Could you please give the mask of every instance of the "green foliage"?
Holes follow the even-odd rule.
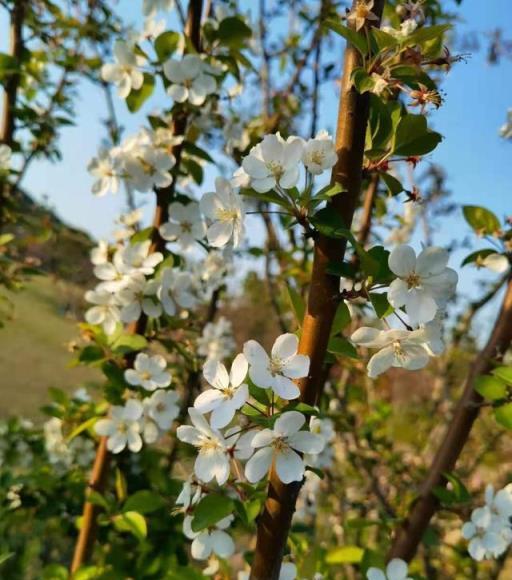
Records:
[[[192,521],[192,530],[197,532],[209,527],[213,526],[218,522],[233,513],[235,506],[233,500],[225,496],[210,494],[201,499],[194,511],[194,517]]]
[[[326,562],[331,565],[342,564],[356,564],[361,562],[363,558],[364,550],[357,546],[344,546],[336,548],[329,551],[326,556]]]
[[[488,235],[492,236],[499,232],[501,228],[500,222],[496,215],[491,211],[481,206],[465,205],[463,208],[463,214],[466,221],[475,232],[477,235],[482,236]]]
[[[408,156],[424,155],[431,152],[440,143],[442,139],[440,134],[429,129],[427,125],[427,121],[424,115],[408,114],[402,116],[398,124],[394,140],[394,154]]]
[[[137,112],[150,97],[153,93],[155,85],[155,80],[154,76],[148,73],[144,73],[144,82],[140,89],[132,89],[132,90],[126,99],[126,103],[129,111],[133,113]]]
[[[340,23],[339,21],[330,18],[325,21],[324,26],[333,31],[344,38],[364,56],[368,53],[368,45],[366,39],[362,34]]]
[[[114,528],[120,532],[127,532],[132,534],[141,542],[147,535],[147,523],[144,517],[140,513],[133,511],[128,511],[113,517]]]
[[[155,39],[154,44],[155,51],[158,57],[159,61],[163,63],[173,55],[177,48],[180,41],[180,34],[176,32],[172,31],[167,31],[162,33]]]
[[[222,20],[219,25],[216,36],[220,43],[229,47],[239,49],[243,47],[252,36],[252,29],[246,24],[242,18],[236,16],[232,16]]]
[[[135,511],[141,514],[147,514],[159,510],[165,506],[165,502],[161,496],[150,490],[141,490],[127,498],[123,508],[123,512]]]

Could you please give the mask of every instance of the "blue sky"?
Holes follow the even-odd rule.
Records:
[[[448,186],[458,204],[484,204],[501,216],[512,213],[511,193],[512,173],[512,144],[501,140],[497,132],[505,119],[507,108],[511,106],[512,62],[504,59],[498,66],[487,65],[484,50],[471,55],[466,62],[455,65],[443,84],[445,103],[431,118],[432,125],[444,135],[444,140],[431,157],[432,161],[442,164],[448,174]],[[123,195],[95,198],[90,194],[91,179],[86,170],[88,162],[95,154],[104,131],[99,121],[105,114],[105,105],[102,94],[91,84],[84,82],[80,87],[75,126],[65,130],[61,138],[63,161],[55,165],[45,162],[35,162],[23,185],[38,199],[47,196],[50,203],[64,220],[91,233],[98,238],[109,237],[114,219],[124,210],[125,201]],[[512,30],[512,19],[509,0],[494,0],[484,3],[479,0],[464,0],[460,9],[461,19],[458,34],[470,31],[478,33],[483,40],[487,32],[499,26],[506,32]],[[456,217],[445,221],[435,238],[436,242],[442,244],[470,233],[460,217],[460,210]],[[335,123],[337,99],[335,87],[325,85],[320,126],[332,130]],[[126,134],[137,129],[144,119],[142,114],[130,115],[122,101],[116,102],[120,123],[126,127]],[[120,5],[128,22],[140,22],[140,7],[143,0],[121,0]],[[475,278],[474,270],[462,274],[463,290],[471,292]],[[5,16],[1,15],[0,30],[5,30]],[[148,195],[147,204],[149,213],[154,200]],[[453,258],[457,266],[460,261],[458,255]],[[211,189],[210,183],[205,183],[205,190]],[[455,9],[455,2],[446,3]],[[153,101],[150,107],[159,106]],[[141,111],[148,113],[149,106]]]

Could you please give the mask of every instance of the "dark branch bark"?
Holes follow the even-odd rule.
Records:
[[[438,499],[432,494],[434,487],[447,485],[443,474],[452,471],[469,437],[472,426],[478,416],[483,400],[474,388],[475,379],[480,375],[487,373],[493,368],[493,362],[499,361],[510,346],[512,339],[512,279],[509,279],[502,306],[487,344],[475,360],[469,371],[461,398],[457,405],[454,415],[432,463],[427,476],[420,490],[419,497],[413,505],[409,515],[397,532],[388,558],[401,558],[408,561],[412,559],[432,518],[439,506]]]
[[[336,240],[319,236],[315,243],[312,279],[298,352],[310,356],[310,371],[308,377],[298,381],[302,402],[315,405],[322,388],[324,376],[324,363],[330,331],[337,306],[337,296],[339,292],[339,279],[327,273],[328,261],[343,259],[346,247],[346,239]],[[345,52],[336,141],[338,160],[333,170],[332,181],[342,184],[344,193],[333,198],[330,205],[332,210],[340,216],[346,227],[350,228],[360,193],[365,136],[369,105],[368,94],[361,95],[356,92],[351,83],[352,70],[361,64],[359,53],[349,45]],[[283,554],[298,494],[302,485],[299,481],[285,486],[271,469],[267,501],[258,523],[257,542],[250,580],[276,580],[279,576]],[[373,7],[380,18],[385,0],[378,0]]]

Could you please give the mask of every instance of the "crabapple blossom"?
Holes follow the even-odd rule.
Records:
[[[101,240],[97,243],[99,244],[91,250],[90,255],[91,263],[96,266],[97,265],[104,264],[108,262],[109,248],[107,242]]]
[[[197,560],[207,560],[212,553],[223,558],[227,558],[234,554],[235,548],[233,540],[225,531],[232,523],[234,516],[230,515],[220,520],[213,526],[195,533],[192,529],[192,524],[193,516],[185,516],[183,527],[184,536],[192,540],[191,551],[192,557]]]
[[[403,21],[400,25],[400,30],[389,26],[383,26],[382,30],[398,39],[402,40],[414,32],[418,28],[418,24],[415,19],[410,18]]]
[[[428,345],[429,336],[423,328],[413,331],[399,329],[395,330],[380,330],[369,327],[361,327],[352,334],[351,340],[354,344],[368,348],[379,349],[379,352],[372,356],[368,364],[368,376],[374,378],[383,373],[392,367],[400,367],[410,370],[419,370],[427,365],[431,354]]]
[[[125,370],[124,375],[126,381],[133,386],[139,386],[148,391],[154,391],[169,386],[171,382],[171,375],[165,370],[167,365],[166,360],[160,355],[155,355],[151,356],[144,353],[138,353],[135,359],[134,368]]]
[[[278,337],[274,343],[270,358],[259,343],[253,340],[246,341],[243,351],[249,363],[249,375],[253,383],[260,388],[271,388],[276,395],[287,401],[299,397],[300,391],[292,380],[307,377],[309,370],[309,356],[297,354],[298,344],[298,339],[296,335],[287,333]]]
[[[177,241],[184,251],[193,245],[195,241],[200,240],[205,236],[206,228],[200,213],[198,203],[192,202],[185,205],[178,202],[175,202],[169,205],[169,216],[168,221],[160,226],[159,231],[162,238],[169,241]]]
[[[449,256],[446,250],[436,247],[424,248],[417,257],[413,248],[407,245],[400,245],[393,249],[389,257],[389,266],[391,270],[398,278],[391,283],[388,292],[388,300],[396,309],[404,306],[412,325],[432,321],[439,307],[443,307],[448,299],[453,295],[458,279],[457,273],[452,269],[446,267]]]
[[[205,357],[210,360],[223,360],[232,353],[235,347],[233,336],[232,323],[221,315],[216,322],[207,323],[203,329],[202,335],[197,340],[197,351],[199,355]]]
[[[198,455],[195,460],[194,471],[199,480],[207,483],[213,479],[216,479],[218,484],[222,485],[227,481],[230,471],[229,457],[227,451],[227,444],[221,433],[210,426],[202,414],[198,412],[193,406],[187,410],[194,426],[186,425],[182,425],[177,428],[177,438],[198,448]]]
[[[229,449],[235,459],[246,460],[250,458],[254,452],[254,449],[252,445],[252,441],[257,432],[255,429],[241,433],[241,429],[239,426],[235,426],[228,429],[223,433]]]
[[[307,170],[314,175],[319,175],[334,166],[337,160],[336,152],[333,140],[325,130],[321,130],[314,138],[308,140],[304,147],[302,156],[302,160]]]
[[[510,269],[511,265],[509,260],[506,255],[496,253],[492,253],[487,256],[482,260],[481,265],[491,271],[497,273],[503,273]]]
[[[332,420],[327,418],[312,417],[309,426],[310,432],[319,435],[324,441],[324,449],[319,453],[304,456],[304,460],[306,464],[316,468],[323,469],[328,468],[332,465],[334,456],[332,446],[329,444],[334,440],[335,436],[334,424]]]
[[[150,252],[151,246],[151,240],[131,244],[120,250],[114,255],[114,264],[118,271],[124,274],[130,275],[141,274],[148,276],[153,274],[157,265],[163,261],[163,254],[159,252]]]
[[[211,74],[211,69],[198,55],[192,54],[188,54],[183,57],[181,61],[176,59],[170,59],[165,62],[163,66],[163,70],[166,77],[172,83],[167,90],[168,95],[176,102],[181,103],[188,101],[193,105],[198,106],[202,105],[205,101],[207,96],[215,92],[217,88],[217,83],[215,79]]]
[[[253,484],[263,478],[274,461],[278,477],[284,483],[289,483],[293,481],[301,481],[305,471],[305,465],[300,453],[307,453],[312,454],[321,452],[325,444],[322,436],[306,431],[300,430],[306,421],[305,416],[297,411],[289,411],[284,413],[276,420],[273,429],[263,429],[256,434],[252,440],[252,446],[257,450],[247,463],[245,469],[246,478]]]
[[[171,425],[178,415],[180,409],[178,404],[179,398],[177,392],[159,389],[154,392],[150,397],[144,400],[146,414],[150,418],[164,431],[170,429]]]
[[[85,293],[85,300],[95,305],[88,309],[85,314],[85,319],[89,324],[102,326],[105,334],[110,335],[114,333],[118,322],[120,322],[120,312],[118,299],[115,293],[104,290],[90,290]]]
[[[213,388],[205,391],[196,398],[194,406],[200,413],[205,414],[211,412],[210,421],[212,427],[218,429],[227,426],[233,418],[236,411],[244,405],[249,396],[248,385],[243,383],[248,371],[248,363],[244,354],[240,354],[234,359],[229,376],[224,364],[214,360],[207,361],[203,368],[203,375],[205,379]]]
[[[158,318],[162,313],[162,306],[151,297],[155,295],[158,287],[154,280],[147,281],[143,275],[139,274],[134,274],[119,291],[118,298],[121,305],[121,320],[125,323],[129,323],[138,320],[143,313],[152,318]]]
[[[135,154],[128,157],[125,162],[125,168],[130,185],[137,190],[141,192],[145,192],[149,191],[155,187],[160,188],[165,188],[172,184],[173,178],[170,171],[174,166],[176,162],[175,158],[166,151],[149,146],[143,146],[138,149]]]
[[[507,119],[505,123],[500,129],[500,135],[505,139],[512,139],[512,109],[507,110]],[[0,163],[0,168],[1,166],[1,161]]]
[[[244,228],[244,212],[243,203],[239,194],[234,191],[229,181],[221,177],[216,177],[215,184],[216,191],[204,194],[200,201],[200,208],[205,217],[211,222],[206,233],[208,241],[213,247],[223,247],[232,240],[234,248],[238,247],[243,236]]]
[[[101,149],[97,157],[92,159],[87,168],[89,172],[96,180],[93,184],[91,192],[99,197],[103,196],[110,191],[115,194],[119,191],[121,176],[118,159],[112,155],[109,150]]]
[[[208,253],[204,260],[196,263],[193,268],[195,275],[199,282],[204,288],[205,300],[210,297],[212,292],[219,288],[224,284],[226,276],[230,274],[232,269],[232,264],[228,253],[229,260],[224,252],[213,250]]]
[[[393,558],[387,565],[385,571],[379,569],[374,567],[369,568],[366,575],[367,580],[412,580],[412,578],[408,576],[408,565],[404,560],[397,558]]]
[[[181,506],[184,513],[187,513],[191,507],[197,504],[204,495],[202,486],[197,482],[193,476],[190,476],[184,483],[179,495],[176,500],[176,505]]]
[[[264,193],[270,191],[278,185],[285,189],[293,188],[297,184],[299,177],[299,164],[303,154],[304,142],[299,137],[290,137],[285,141],[279,133],[270,135],[266,135],[261,142],[253,147],[248,155],[242,160],[242,168],[249,177],[251,187],[259,193]]]
[[[371,11],[374,4],[373,0],[358,0],[357,4],[351,11],[347,17],[348,23],[352,25],[358,31],[363,28],[367,21],[378,21],[378,17]]]
[[[116,40],[113,51],[116,62],[103,65],[101,72],[103,80],[115,84],[118,88],[118,94],[120,98],[124,99],[129,95],[132,90],[137,90],[142,87],[144,80],[143,74],[139,69],[143,61],[141,57],[136,55],[129,44],[121,40]]]
[[[9,170],[12,152],[11,148],[5,144],[0,144],[0,171],[5,171]]]
[[[135,399],[131,399],[126,402],[124,406],[111,406],[110,418],[99,419],[94,426],[95,430],[99,435],[107,437],[107,446],[108,450],[115,454],[120,453],[127,445],[129,450],[135,453],[139,451],[142,447],[142,439],[140,434],[141,426],[141,419],[143,411],[143,405]]]
[[[161,283],[157,291],[157,296],[161,301],[164,311],[170,316],[175,316],[180,308],[187,309],[192,308],[197,305],[198,300],[193,291],[194,280],[190,272],[182,271],[176,268],[165,268],[162,274]]]

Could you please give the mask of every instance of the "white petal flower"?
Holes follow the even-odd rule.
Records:
[[[319,175],[325,171],[332,168],[336,164],[337,158],[335,147],[332,139],[325,130],[318,132],[315,138],[309,139],[304,148],[302,156],[302,160],[308,171],[315,175]]]
[[[4,144],[0,144],[0,172],[3,172],[9,170],[11,161],[12,150],[8,145]]]
[[[227,558],[234,554],[235,548],[233,540],[225,530],[229,527],[235,517],[231,515],[215,523],[215,526],[196,532],[192,531],[192,516],[186,516],[183,525],[183,532],[186,537],[193,540],[191,548],[191,553],[193,558],[199,560],[207,560],[213,553],[222,558]]]
[[[114,55],[117,62],[103,65],[101,72],[104,81],[114,83],[118,88],[118,93],[119,97],[124,99],[129,95],[132,90],[137,90],[142,87],[144,80],[143,72],[139,70],[142,58],[134,53],[132,47],[127,43],[121,40],[117,40],[114,46]]]
[[[141,403],[134,399],[129,399],[124,406],[112,406],[110,418],[98,420],[95,425],[95,430],[99,435],[107,437],[107,446],[108,450],[115,454],[119,453],[127,447],[133,452],[138,452],[142,447],[142,439],[140,434],[141,426],[141,418],[143,411],[143,407]]]
[[[246,342],[244,346],[244,353],[250,365],[249,375],[254,384],[262,388],[271,388],[275,394],[283,399],[290,400],[299,397],[300,391],[292,380],[307,377],[309,370],[309,356],[297,354],[298,344],[298,339],[296,335],[288,333],[278,337],[273,345],[270,358],[259,343],[253,340]]]
[[[310,432],[318,435],[324,440],[324,448],[320,453],[311,455],[305,454],[304,459],[306,464],[319,469],[325,469],[332,466],[334,459],[334,453],[331,445],[330,444],[335,437],[334,422],[330,419],[326,418],[312,417],[310,421]]]
[[[165,370],[167,365],[165,359],[160,355],[150,356],[144,353],[139,353],[135,360],[133,369],[127,369],[124,374],[126,381],[133,386],[140,386],[148,391],[152,391],[169,386],[171,382],[171,375]]]
[[[175,316],[180,309],[189,309],[195,307],[198,303],[198,299],[195,293],[194,280],[190,272],[182,271],[176,268],[165,268],[162,274],[161,283],[157,291],[157,297],[161,300],[164,311],[170,316]]]
[[[138,273],[129,278],[128,282],[119,290],[118,295],[119,302],[122,306],[121,311],[121,320],[125,323],[133,322],[139,319],[142,313],[152,318],[158,318],[162,313],[162,307],[155,297],[158,287],[153,280],[147,281],[143,275]]]
[[[229,376],[224,364],[214,360],[208,361],[203,367],[203,375],[207,382],[215,388],[204,391],[194,401],[194,407],[202,414],[211,412],[210,420],[212,427],[218,429],[227,426],[233,418],[236,411],[242,407],[249,398],[248,386],[243,382],[247,374],[248,368],[248,362],[243,354],[240,354],[234,359]]]
[[[234,191],[229,181],[218,176],[215,181],[216,192],[208,193],[204,194],[200,201],[200,207],[202,212],[211,223],[208,228],[207,233],[208,242],[215,247],[223,247],[232,241],[234,248],[238,247],[243,236],[244,226],[244,212],[243,203],[239,194]]]
[[[510,262],[506,255],[496,253],[492,253],[485,257],[482,262],[482,266],[496,273],[503,273],[510,269]]]
[[[293,188],[297,184],[299,177],[299,165],[304,149],[304,142],[299,137],[290,137],[285,141],[279,133],[265,136],[262,142],[252,148],[248,156],[243,159],[242,168],[249,177],[251,187],[262,194],[273,189],[278,185],[285,189]]]
[[[92,193],[100,197],[109,192],[116,194],[119,190],[121,179],[121,171],[119,159],[111,154],[109,150],[101,150],[98,156],[92,159],[87,168],[87,169],[96,180],[92,187]]]
[[[167,222],[161,225],[159,231],[161,236],[166,240],[173,241],[177,241],[184,250],[192,246],[196,241],[204,238],[206,232],[206,228],[199,211],[199,206],[195,201],[185,205],[175,202],[169,205],[169,217]]]
[[[90,324],[97,325],[101,325],[105,334],[110,335],[114,333],[117,325],[120,321],[120,312],[118,299],[115,293],[98,290],[94,290],[85,292],[85,300],[95,305],[86,311],[85,316],[86,321]]]
[[[201,337],[197,339],[197,351],[200,356],[205,357],[209,360],[216,360],[221,361],[231,354],[236,346],[233,336],[233,331],[231,322],[221,315],[215,322],[207,323],[203,329]]]
[[[305,465],[300,453],[321,453],[325,443],[319,435],[306,431],[300,431],[306,420],[305,416],[296,411],[289,411],[284,413],[276,420],[273,429],[264,429],[256,433],[252,441],[252,446],[257,450],[246,465],[245,472],[247,479],[254,484],[265,476],[274,461],[278,477],[284,483],[289,483],[293,481],[301,481],[304,476]]]
[[[151,397],[144,400],[145,407],[145,411],[150,418],[164,431],[169,430],[173,422],[179,414],[180,409],[178,404],[179,398],[177,392],[159,389],[154,392]]]
[[[104,264],[108,262],[108,258],[109,248],[107,242],[101,240],[97,243],[99,244],[91,250],[90,255],[91,261],[94,266]]]
[[[195,462],[194,471],[199,480],[206,482],[216,479],[218,484],[222,485],[227,481],[230,472],[229,457],[227,451],[227,444],[224,438],[220,432],[211,428],[203,416],[195,408],[189,408],[188,412],[194,426],[185,425],[179,426],[177,430],[177,435],[180,440],[195,446],[198,450],[198,455]]]
[[[354,344],[369,348],[380,349],[378,353],[372,356],[368,364],[368,376],[374,378],[383,373],[392,367],[400,367],[410,370],[419,370],[427,365],[431,352],[429,345],[431,336],[424,328],[413,331],[405,330],[380,330],[368,327],[361,327],[352,334],[351,340]]]
[[[201,106],[205,101],[207,96],[213,93],[217,90],[217,82],[211,74],[214,70],[206,64],[199,55],[188,54],[183,57],[181,61],[176,59],[170,59],[164,63],[163,68],[165,76],[172,83],[167,90],[168,93],[176,102],[181,103],[188,101],[195,106]]]
[[[140,274],[148,276],[153,274],[157,265],[164,260],[161,252],[150,252],[151,246],[151,240],[145,241],[131,244],[120,250],[114,256],[113,263],[117,270],[124,274],[132,276],[136,274]]]
[[[126,178],[130,186],[141,192],[146,192],[155,188],[165,188],[171,185],[173,178],[170,171],[174,166],[176,162],[175,158],[168,152],[162,149],[158,149],[151,146],[142,146],[125,159],[125,164]]]
[[[401,245],[394,248],[389,257],[389,266],[391,270],[398,278],[392,282],[388,291],[389,302],[396,308],[404,306],[412,325],[429,322],[435,317],[438,307],[443,307],[455,291],[458,277],[455,271],[446,267],[448,260],[448,251],[435,247],[426,248],[416,257],[413,248],[407,245]]]

